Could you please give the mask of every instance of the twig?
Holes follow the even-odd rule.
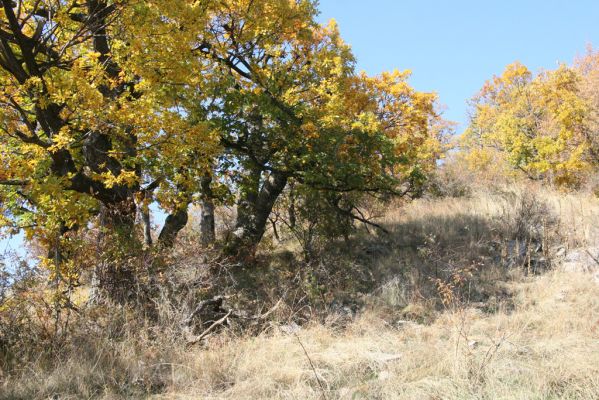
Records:
[[[324,400],[327,400],[326,391],[323,384],[318,375],[314,365],[307,351],[302,342],[296,332],[294,334],[303,350],[303,351],[305,355],[308,360],[315,377],[320,387],[322,396]]]
[[[482,376],[482,373],[487,364],[495,355],[506,339],[505,331],[496,343],[492,338],[488,338],[491,340],[492,344],[487,350],[479,366],[476,376],[479,378]]]
[[[591,254],[591,252],[587,250],[585,250],[587,254],[591,257],[593,261],[599,265],[599,260]]]

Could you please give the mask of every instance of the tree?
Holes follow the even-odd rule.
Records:
[[[145,20],[142,27],[137,19],[145,3],[91,0],[85,2],[58,0],[51,1],[3,0],[0,15],[0,154],[0,196],[4,226],[26,230],[29,237],[35,237],[51,250],[49,258],[58,270],[65,250],[60,249],[66,231],[87,227],[102,210],[102,224],[121,242],[135,242],[136,201],[147,200],[155,189],[162,188],[160,203],[172,211],[160,237],[168,244],[181,223],[178,215],[181,199],[178,188],[190,186],[190,172],[185,169],[184,159],[193,157],[196,169],[218,149],[218,143],[206,125],[188,122],[173,90],[177,82],[160,80],[161,75],[173,80],[179,73],[192,74],[198,71],[189,68],[184,54],[194,55],[189,49],[195,44],[195,36],[181,31],[164,19]],[[206,12],[185,2],[171,2],[171,9],[200,22]],[[149,43],[141,34],[154,35],[158,29],[169,31],[152,50],[152,64],[143,64],[148,51],[140,45]],[[188,51],[174,61],[172,56],[184,46]]]
[[[335,22],[325,27],[316,24],[314,2],[265,1],[261,2],[228,2],[214,19],[200,49],[205,59],[216,62],[214,75],[219,77],[221,83],[205,114],[219,129],[224,152],[217,169],[234,182],[231,188],[237,195],[237,220],[230,247],[236,253],[240,247],[253,249],[261,239],[274,205],[289,183],[293,182],[323,193],[399,193],[401,184],[415,184],[433,167],[440,152],[440,140],[444,127],[435,109],[436,95],[415,92],[406,82],[409,73],[392,72],[373,78],[355,72],[355,63],[349,47],[341,39]],[[272,12],[272,18],[260,18]]]
[[[577,58],[574,64],[574,69],[581,78],[579,86],[581,95],[587,102],[589,114],[586,117],[586,128],[583,132],[586,140],[589,145],[589,151],[595,165],[599,164],[599,51],[589,46],[585,55]]]
[[[416,92],[407,83],[409,73],[392,72],[374,78],[357,72],[350,48],[342,41],[335,22],[323,27],[316,22],[316,1],[307,0],[144,1],[74,0],[1,0],[3,6],[0,24],[0,118],[1,140],[0,193],[4,226],[25,230],[52,250],[47,260],[58,270],[67,258],[69,235],[99,225],[115,250],[106,254],[111,271],[117,271],[118,258],[142,246],[138,224],[142,223],[145,247],[152,246],[149,206],[154,202],[170,213],[158,237],[159,246],[171,246],[188,220],[187,209],[192,203],[202,203],[206,244],[214,239],[214,202],[235,198],[238,219],[229,248],[236,252],[243,248],[254,249],[261,239],[273,207],[291,182],[299,192],[326,199],[337,213],[360,220],[355,206],[361,194],[403,194],[415,189],[436,164],[445,127],[435,109],[436,95]]]
[[[578,186],[596,163],[596,129],[592,128],[592,115],[597,112],[592,101],[592,90],[583,90],[583,67],[574,68],[563,65],[552,71],[543,71],[535,77],[526,67],[517,62],[508,66],[502,75],[487,82],[472,102],[473,111],[470,124],[464,135],[464,144],[469,150],[471,160],[489,160],[483,154],[493,150],[502,155],[512,167],[523,172],[530,178],[546,180],[564,186]],[[585,76],[592,76],[591,67]]]

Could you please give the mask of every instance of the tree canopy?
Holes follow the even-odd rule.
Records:
[[[170,213],[158,239],[164,245],[171,245],[187,221],[187,208],[193,203],[219,201],[237,204],[237,220],[232,240],[236,246],[255,246],[264,234],[266,221],[279,198],[287,194],[290,183],[302,192],[326,198],[337,211],[352,216],[353,207],[340,207],[339,196],[373,194],[402,195],[416,189],[435,166],[448,125],[438,115],[435,94],[418,92],[408,85],[409,72],[394,71],[372,77],[358,71],[351,49],[342,39],[334,21],[323,27],[316,22],[317,2],[308,0],[201,0],[197,1],[77,0],[3,0],[0,15],[0,224],[13,231],[22,230],[51,250],[49,257],[59,258],[59,245],[65,234],[99,225],[123,238],[138,240],[138,225],[149,222],[148,207],[153,201]],[[146,244],[152,244],[150,229],[146,227]]]
[[[498,156],[506,161],[514,168],[535,179],[543,179],[561,186],[578,186],[591,171],[596,169],[598,161],[597,100],[597,66],[599,54],[591,49],[572,66],[562,64],[556,70],[543,71],[535,76],[523,64],[515,63],[507,66],[503,74],[487,81],[481,90],[472,100],[472,115],[469,127],[464,135],[464,145],[469,149],[471,161],[481,167]]]

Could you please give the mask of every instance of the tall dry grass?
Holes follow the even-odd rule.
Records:
[[[599,397],[599,300],[596,286],[583,275],[552,273],[529,282],[511,286],[517,298],[515,310],[487,315],[473,309],[444,313],[431,325],[406,323],[398,327],[389,326],[384,317],[372,311],[363,315],[340,333],[322,325],[311,326],[295,334],[283,333],[278,329],[254,338],[221,338],[206,349],[188,353],[179,365],[172,365],[173,377],[167,393],[155,398],[308,399],[515,399],[535,398],[542,399],[594,399]]]
[[[313,302],[303,302],[299,311],[288,300],[256,328],[246,331],[229,327],[193,346],[177,337],[176,319],[162,325],[147,324],[125,309],[78,320],[77,333],[51,362],[40,356],[1,376],[0,399],[156,398],[161,399],[599,399],[599,286],[592,272],[562,272],[559,267],[564,254],[598,245],[599,202],[584,194],[566,194],[531,186],[478,189],[468,197],[420,199],[405,207],[391,207],[381,222],[392,232],[388,235],[363,232],[330,252],[335,255],[323,260],[340,264],[316,267],[294,285],[312,285],[296,292],[308,297],[314,292]],[[290,273],[284,254],[264,270],[259,285],[268,286],[260,295],[276,297],[292,290],[284,285]],[[196,265],[183,250],[179,273],[186,277]],[[162,313],[173,313],[166,298]],[[314,311],[322,298],[322,312]]]
[[[200,348],[169,347],[169,343],[130,338],[120,343],[101,342],[74,352],[56,369],[48,371],[39,366],[32,366],[17,379],[5,381],[0,398],[55,398],[68,399],[91,398],[220,399],[591,399],[599,398],[599,305],[598,286],[584,274],[553,272],[509,286],[515,298],[515,308],[487,314],[473,308],[445,311],[431,324],[405,322],[392,327],[384,315],[372,310],[366,312],[341,331],[325,324],[315,324],[294,330],[274,326],[256,337],[240,337],[224,334],[214,338]],[[163,394],[150,396],[152,390]]]

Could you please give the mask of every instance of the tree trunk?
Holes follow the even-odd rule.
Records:
[[[151,232],[151,221],[149,207],[146,205],[142,205],[140,212],[143,226],[144,244],[147,249],[151,247],[153,243]]]
[[[258,191],[255,185],[260,176],[255,174],[247,179],[251,181],[246,189],[242,191],[237,208],[237,217],[235,229],[233,233],[233,237],[227,248],[227,252],[238,256],[242,250],[247,250],[251,255],[264,235],[269,216],[276,201],[287,184],[287,176],[282,173],[272,172],[265,180]]]
[[[174,244],[176,238],[178,234],[186,225],[188,221],[188,212],[187,210],[188,204],[186,204],[181,208],[168,215],[165,221],[165,223],[159,235],[158,241],[159,245],[163,248],[171,248]]]
[[[293,182],[290,186],[289,195],[289,205],[288,209],[289,227],[292,229],[294,229],[296,225],[297,220],[296,213],[296,197]]]
[[[135,230],[136,205],[132,199],[128,199],[119,203],[103,206],[100,215],[100,234],[98,238],[98,263],[92,277],[92,301],[97,301],[101,293],[107,295],[110,299],[119,303],[126,303],[133,297],[135,285],[135,273],[127,262],[127,258],[137,253],[141,248],[141,244],[138,239]]]
[[[201,243],[204,247],[213,244],[215,240],[215,228],[214,205],[212,189],[211,188],[212,176],[208,174],[201,179],[201,210],[200,229]]]

